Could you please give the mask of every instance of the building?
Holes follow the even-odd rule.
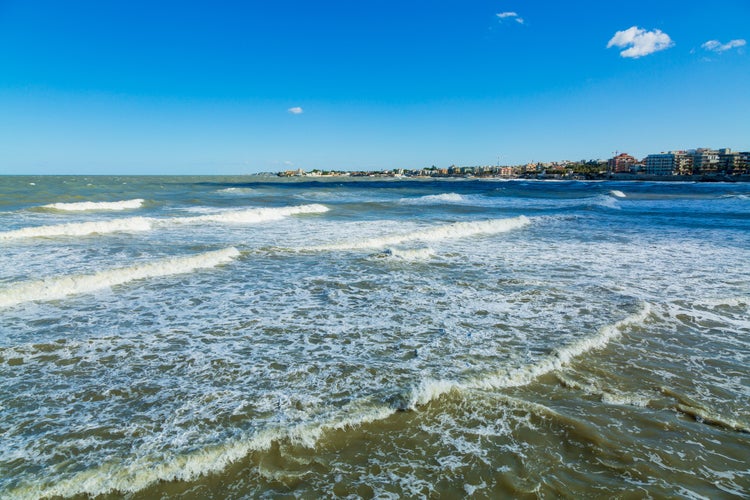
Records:
[[[719,165],[719,151],[706,148],[699,148],[694,150],[690,150],[686,153],[692,160],[692,174],[700,174],[713,173],[717,172]]]
[[[664,176],[669,175],[688,175],[692,173],[692,159],[682,151],[674,151],[666,153],[652,154],[647,156],[645,162],[645,173],[648,175]]]
[[[733,172],[734,175],[750,175],[750,152],[740,152],[738,155],[738,159]]]
[[[632,166],[637,163],[637,159],[630,155],[626,153],[622,153],[608,160],[608,171],[611,173],[628,173],[632,171]]]
[[[741,162],[741,153],[737,152],[733,152],[728,148],[718,150],[718,170],[723,173],[729,175],[736,173]]]

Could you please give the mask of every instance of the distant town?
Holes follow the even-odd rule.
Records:
[[[409,178],[442,177],[523,179],[654,180],[742,181],[750,181],[750,152],[735,152],[728,148],[719,149],[697,148],[683,151],[673,151],[651,154],[640,160],[626,153],[617,153],[609,160],[592,160],[545,162],[511,166],[492,165],[476,166],[462,166],[452,165],[446,168],[431,167],[418,169],[398,169],[375,171],[306,170],[300,169],[283,171],[275,175],[282,177],[380,177]]]

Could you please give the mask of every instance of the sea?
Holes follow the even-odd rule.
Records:
[[[0,176],[0,498],[217,498],[750,498],[750,184],[441,179],[105,176]]]

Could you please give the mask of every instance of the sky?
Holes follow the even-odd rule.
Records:
[[[750,149],[750,0],[554,1],[514,0],[395,0],[158,1],[76,1],[0,0],[0,174],[239,174],[297,169],[361,170],[485,165],[607,158],[624,151],[640,158],[652,152],[701,147]]]

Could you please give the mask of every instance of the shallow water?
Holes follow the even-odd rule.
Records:
[[[372,497],[593,497],[621,495],[692,498],[741,497],[750,493],[750,265],[750,186],[742,184],[555,182],[456,180],[281,180],[258,177],[0,177],[0,361],[0,496],[14,498],[87,495],[150,498],[166,495],[209,498],[349,496]]]

